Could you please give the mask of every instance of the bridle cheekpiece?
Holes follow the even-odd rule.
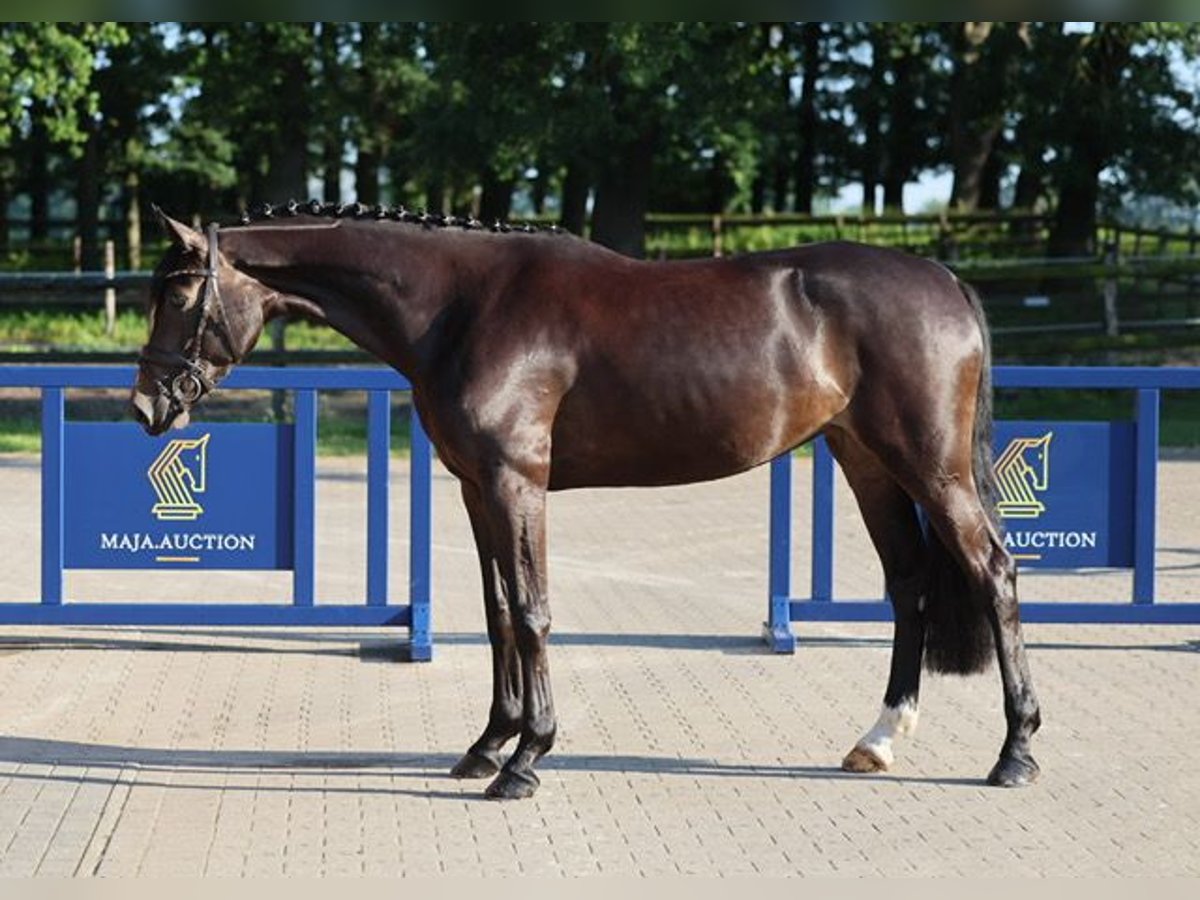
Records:
[[[138,361],[140,365],[148,364],[177,369],[174,373],[164,376],[160,381],[175,406],[180,409],[187,409],[215,387],[216,382],[206,368],[208,363],[200,359],[204,337],[211,324],[218,323],[232,362],[236,358],[219,289],[219,270],[218,227],[216,223],[207,225],[206,236],[208,245],[207,266],[203,270],[187,269],[175,270],[162,277],[164,281],[181,276],[202,277],[204,282],[201,288],[200,313],[194,333],[182,352],[164,350],[148,343],[141,350]]]

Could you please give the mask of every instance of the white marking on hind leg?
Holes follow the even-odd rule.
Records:
[[[894,755],[892,747],[893,740],[898,737],[910,737],[915,731],[919,717],[918,705],[914,699],[906,697],[895,707],[883,706],[876,722],[868,732],[857,742],[856,747],[864,749],[875,756],[889,768],[894,761]]]

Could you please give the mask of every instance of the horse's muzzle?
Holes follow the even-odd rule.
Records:
[[[148,394],[135,388],[131,396],[130,406],[132,415],[143,427],[150,436],[160,435],[173,428],[181,428],[186,426],[190,420],[189,410],[180,408],[163,394]]]

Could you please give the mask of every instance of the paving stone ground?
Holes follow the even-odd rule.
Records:
[[[552,669],[560,722],[558,746],[541,766],[542,788],[532,801],[501,804],[481,800],[481,783],[454,781],[445,774],[485,721],[490,669],[473,551],[454,481],[440,473],[435,483],[435,662],[399,662],[396,637],[381,631],[0,627],[0,875],[753,875],[1200,875],[1200,715],[1200,626],[1026,626],[1045,723],[1036,743],[1043,779],[1029,790],[1001,791],[982,784],[1004,732],[998,675],[926,678],[919,732],[900,747],[893,772],[867,776],[842,774],[838,761],[876,714],[889,660],[890,625],[802,625],[795,657],[769,655],[757,637],[765,609],[766,471],[711,484],[647,491],[590,491],[555,495],[551,502]],[[357,600],[363,593],[364,466],[357,460],[319,466],[318,601]],[[1162,463],[1158,578],[1163,602],[1200,601],[1200,462]],[[286,576],[237,573],[193,576],[69,572],[66,591],[71,599],[286,600]],[[35,459],[0,458],[0,602],[35,599],[38,580],[38,483]],[[844,486],[839,486],[837,589],[842,596],[878,596],[882,580]],[[1128,575],[1023,577],[1023,595],[1040,599],[1124,599]],[[393,584],[405,585],[405,472],[398,462],[394,480]],[[806,509],[805,469],[800,465],[796,509]],[[797,584],[806,572],[804,540],[798,541]]]

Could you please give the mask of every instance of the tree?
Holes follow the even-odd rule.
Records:
[[[119,46],[127,37],[124,27],[114,23],[73,23],[17,22],[0,24],[0,221],[0,247],[7,247],[7,209],[18,172],[17,157],[32,144],[35,165],[48,164],[49,147],[58,145],[77,155],[86,146],[99,98],[93,80],[105,49]],[[47,182],[33,184],[39,196],[34,206],[44,208]]]
[[[1179,83],[1172,57],[1185,64],[1200,56],[1200,26],[1193,23],[1096,22],[1086,31],[1065,29],[1060,23],[1041,23],[1032,33],[1037,62],[1026,70],[1023,113],[1031,140],[1057,196],[1049,249],[1052,255],[1094,255],[1095,227],[1104,188],[1113,196],[1125,191],[1154,192],[1173,199],[1193,202],[1198,198],[1196,180],[1179,161],[1195,158],[1198,141],[1195,125],[1196,96]]]
[[[813,213],[813,201],[817,183],[817,150],[819,138],[817,100],[817,85],[822,73],[822,61],[823,29],[821,23],[805,22],[801,29],[801,67],[803,82],[798,108],[798,151],[796,171],[796,211],[808,214]]]
[[[710,182],[738,173],[748,193],[753,169],[733,162],[745,144],[744,130],[754,83],[745,60],[762,51],[754,27],[733,23],[610,23],[581,34],[588,77],[580,77],[579,103],[590,125],[581,129],[580,138],[591,148],[596,190],[592,222],[592,239],[632,256],[644,254],[644,222],[652,187],[657,187],[664,178],[679,177],[668,166],[655,175],[655,157],[674,146],[685,146],[694,171],[703,169]],[[727,200],[727,192],[717,191],[718,196],[709,199]]]
[[[1030,47],[1029,23],[965,22],[948,24],[946,37],[954,63],[950,84],[948,136],[954,178],[950,202],[951,207],[962,211],[997,207],[999,198],[998,183],[1002,167],[998,162],[1002,132],[1015,105],[1016,80],[1022,56]]]
[[[316,29],[309,23],[280,22],[204,23],[189,29],[185,36],[193,61],[192,76],[199,92],[186,103],[183,124],[194,133],[206,133],[210,144],[230,146],[237,183],[233,203],[237,205],[305,198],[308,192],[310,117],[314,110],[314,74],[318,56]]]
[[[509,217],[515,187],[537,160],[548,139],[548,109],[553,88],[547,76],[555,64],[556,36],[560,30],[553,24],[517,23],[438,23],[427,31],[424,45],[431,61],[434,84],[418,115],[417,127],[425,153],[455,185],[464,186],[473,197],[476,214],[486,222]]]

